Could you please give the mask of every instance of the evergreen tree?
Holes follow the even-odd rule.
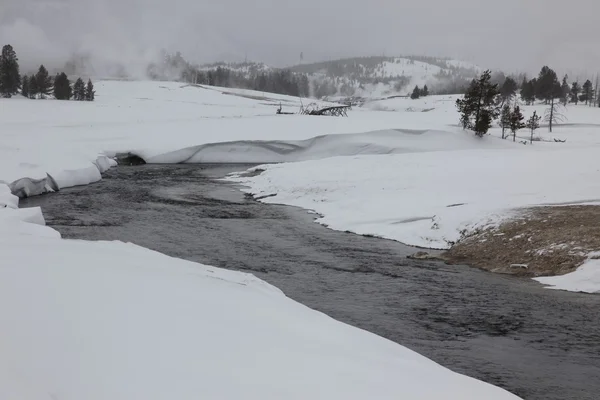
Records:
[[[95,97],[95,93],[93,84],[90,78],[88,81],[85,92],[85,100],[88,101],[94,101]]]
[[[515,80],[509,77],[507,77],[504,81],[504,82],[500,88],[500,94],[502,101],[503,104],[510,101],[516,94],[517,88],[517,84]]]
[[[581,101],[585,101],[586,106],[587,105],[592,101],[593,97],[593,88],[592,83],[590,80],[586,80],[586,81],[582,87],[582,94],[580,98]]]
[[[553,92],[558,81],[556,72],[547,66],[544,66],[541,70],[538,77],[536,86],[535,91],[536,97],[541,100],[544,100],[547,105],[553,96],[556,97],[555,91]]]
[[[505,133],[506,129],[510,129],[511,119],[511,109],[509,104],[505,104],[502,109],[502,112],[501,112],[499,124],[502,129],[502,139],[505,139]]]
[[[42,99],[49,95],[52,91],[52,81],[46,68],[42,65],[41,65],[35,77],[36,83],[37,91]]]
[[[530,139],[530,143],[534,142],[533,141],[534,134],[535,130],[539,128],[540,127],[540,123],[541,117],[537,115],[537,111],[534,111],[534,113],[531,118],[529,118],[526,124],[526,128],[530,129],[531,134]]]
[[[54,95],[57,100],[70,100],[72,96],[72,90],[70,82],[66,74],[62,72],[55,77],[54,84]]]
[[[510,114],[510,129],[513,134],[513,141],[516,141],[516,132],[521,129],[525,127],[525,123],[523,123],[524,117],[521,112],[519,107],[518,105],[513,108],[513,109]]]
[[[18,59],[16,53],[11,45],[6,45],[2,47],[2,52],[0,56],[0,96],[8,98],[12,97],[12,95],[17,94],[21,84],[21,76],[20,78]]]
[[[36,99],[39,93],[36,76],[32,75],[29,79],[29,95],[30,99]]]
[[[522,100],[527,104],[525,105],[531,105],[534,103],[535,99],[535,89],[537,82],[535,78],[529,81],[524,81],[520,92]]]
[[[415,87],[411,95],[411,99],[419,99],[421,95],[421,91],[418,86],[415,86]]]
[[[457,108],[461,116],[461,122],[463,126],[473,130],[477,136],[481,137],[488,132],[493,120],[498,117],[499,111],[496,99],[499,93],[498,84],[491,84],[491,72],[487,69],[478,80],[474,80],[463,99],[458,99],[456,103]]]
[[[571,90],[569,85],[567,81],[569,76],[565,75],[562,82],[561,89],[561,101],[564,107],[565,106],[566,106],[568,102],[570,90]]]
[[[29,97],[29,77],[26,75],[24,75],[21,80],[21,95],[27,98]]]
[[[471,116],[473,112],[474,105],[472,101],[469,102],[468,103],[465,98],[461,99],[457,99],[456,106],[459,112],[460,116],[460,124],[465,131],[470,126],[471,120]],[[477,82],[474,78],[470,84],[468,89],[466,93],[476,90]]]
[[[79,101],[84,101],[85,99],[85,86],[84,81],[80,78],[78,78],[73,87],[73,96],[74,100]]]
[[[425,97],[429,95],[429,91],[427,85],[424,85],[423,90],[422,88],[420,95],[421,93],[421,96]]]
[[[579,94],[581,90],[579,85],[578,82],[573,82],[571,87],[570,94],[570,101],[576,104],[577,105],[579,101]]]

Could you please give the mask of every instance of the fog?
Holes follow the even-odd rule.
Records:
[[[301,51],[306,62],[354,56],[407,54],[445,56],[473,62],[485,68],[532,72],[547,64],[561,72],[595,72],[600,69],[600,55],[596,43],[596,17],[600,4],[594,0],[509,0],[499,1],[477,0],[369,0],[299,0],[289,1],[259,0],[168,0],[0,0],[0,44],[10,43],[16,48],[23,67],[31,69],[40,63],[59,68],[73,52],[90,53],[97,65],[122,62],[132,74],[142,73],[149,61],[154,59],[160,49],[182,52],[188,60],[199,62],[255,60],[275,66],[298,64]]]

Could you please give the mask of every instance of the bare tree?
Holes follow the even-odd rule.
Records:
[[[543,120],[544,122],[548,123],[549,128],[549,132],[553,132],[553,125],[566,120],[566,117],[560,111],[562,108],[561,104],[554,98],[551,98],[550,107],[546,109]]]
[[[526,128],[530,129],[531,134],[530,138],[530,142],[532,145],[535,130],[539,128],[540,124],[541,117],[537,115],[537,111],[534,111],[534,113],[531,118],[529,118],[526,124]]]
[[[502,129],[502,139],[504,139],[508,136],[505,133],[506,129],[510,129],[511,117],[511,112],[512,112],[509,104],[505,104],[503,108],[502,109],[500,117],[499,124]]]

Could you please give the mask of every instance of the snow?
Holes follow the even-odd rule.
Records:
[[[564,275],[558,276],[533,278],[537,281],[545,285],[549,285],[551,289],[557,289],[577,292],[596,293],[600,293],[600,260],[590,258],[574,272]]]
[[[534,146],[503,148],[508,142],[493,138],[483,141],[490,149],[440,149],[444,144],[442,137],[458,146],[460,139],[473,143],[461,134],[427,132],[420,135],[407,135],[409,140],[420,141],[423,147],[414,147],[412,152],[379,156],[355,156],[350,159],[342,157],[296,163],[258,166],[266,171],[258,176],[232,179],[248,186],[247,191],[257,195],[278,194],[261,201],[288,204],[313,210],[322,216],[317,221],[335,229],[380,236],[412,245],[433,248],[446,248],[459,239],[464,228],[470,230],[483,223],[497,223],[499,218],[508,216],[511,209],[550,203],[573,202],[578,200],[600,198],[600,191],[596,183],[600,177],[600,163],[595,156],[598,148],[555,150],[544,150]],[[556,163],[556,159],[569,160],[564,163]],[[427,150],[422,149],[428,142],[431,147]]]
[[[335,399],[393,398],[438,399],[441,395],[448,399],[517,399],[505,391],[450,371],[395,343],[341,323],[286,298],[279,290],[248,274],[233,272],[172,258],[127,243],[62,240],[49,227],[13,221],[10,234],[3,228],[0,235],[0,312],[3,322],[0,338],[0,398],[5,399],[196,399],[301,399],[312,398]],[[39,228],[26,235],[22,227]]]
[[[367,399],[517,399],[506,391],[453,372],[397,344],[339,322],[288,299],[281,291],[249,274],[229,271],[173,258],[127,243],[62,240],[59,233],[46,226],[40,208],[18,209],[18,199],[11,191],[25,196],[101,180],[101,173],[115,164],[114,154],[131,152],[150,160],[165,162],[236,161],[249,155],[293,160],[323,158],[333,155],[399,153],[425,150],[416,137],[425,133],[407,130],[406,126],[419,126],[423,118],[418,115],[411,119],[389,113],[355,110],[350,118],[338,118],[272,115],[281,101],[288,107],[298,106],[295,99],[249,92],[222,93],[221,89],[184,86],[175,83],[135,82],[99,82],[96,103],[0,99],[0,320],[0,399],[222,399]],[[428,132],[439,140],[439,150],[450,145],[440,130]],[[480,146],[466,139],[453,145],[457,148]],[[207,151],[211,144],[219,151]]]
[[[397,98],[368,103],[366,107],[403,116],[406,126],[413,129],[433,127],[437,130],[408,133],[399,129],[387,144],[390,150],[387,155],[370,155],[321,159],[291,164],[258,166],[264,172],[258,176],[229,178],[246,186],[246,191],[258,196],[275,195],[260,200],[269,203],[289,204],[312,210],[320,215],[317,221],[334,229],[384,237],[427,248],[448,248],[465,233],[483,227],[496,225],[513,215],[513,211],[524,207],[542,205],[597,204],[600,199],[600,190],[596,183],[600,177],[600,162],[596,156],[600,148],[600,109],[583,106],[569,106],[564,112],[568,122],[555,126],[553,134],[543,127],[535,134],[544,141],[525,145],[500,138],[500,128],[493,128],[490,136],[479,139],[450,125],[458,120],[454,107],[455,96],[433,96],[415,101],[409,99]],[[590,267],[576,272],[576,276],[584,276],[593,290],[600,290],[600,269]],[[545,105],[523,106],[526,118],[535,112],[543,113]],[[517,139],[521,141],[528,139],[529,133],[523,130]],[[368,137],[376,143],[377,133]],[[554,139],[566,140],[566,143],[555,143]]]
[[[479,73],[483,71],[483,69],[477,65],[470,62],[460,60],[456,60],[452,59],[450,60],[446,60],[446,64],[450,67],[461,68],[469,70],[473,70]]]
[[[411,83],[421,82],[421,85],[428,82],[434,76],[438,74],[442,71],[442,68],[434,65],[419,61],[415,61],[404,58],[397,58],[392,62],[384,61],[375,71],[376,76],[383,77],[395,77],[406,76],[412,79]]]

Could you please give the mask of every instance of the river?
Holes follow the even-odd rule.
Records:
[[[215,180],[229,172],[247,169],[240,165],[142,165],[110,169],[100,183],[22,200],[21,207],[42,206],[48,225],[58,230],[65,238],[127,241],[174,256],[224,268],[250,272],[282,289],[289,297],[344,322],[372,332],[408,347],[453,370],[502,387],[528,400],[598,400],[600,392],[600,296],[549,290],[530,280],[494,274],[463,266],[449,266],[439,262],[410,260],[405,257],[417,250],[400,243],[330,230],[313,222],[313,216],[303,210],[286,206],[262,204],[244,195],[233,184]]]

